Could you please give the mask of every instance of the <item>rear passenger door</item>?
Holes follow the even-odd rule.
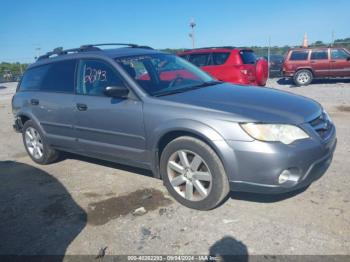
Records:
[[[113,98],[105,96],[104,91],[107,86],[123,86],[127,87],[119,74],[113,66],[104,60],[94,59],[84,59],[79,62],[77,77],[77,95],[75,100],[76,124],[76,128],[79,147],[88,154],[105,159],[110,158],[117,160],[120,159],[131,159],[135,162],[144,162],[145,150],[145,136],[143,118],[143,110],[142,101],[136,98]]]
[[[330,63],[328,49],[315,49],[311,51],[310,59],[310,63],[313,70],[315,76],[318,77],[324,77],[329,76],[330,72]]]
[[[36,91],[31,91],[26,94],[30,108],[42,128],[49,143],[54,146],[63,149],[70,150],[75,149],[75,134],[73,128],[75,107],[73,103],[74,97],[74,91],[76,60],[64,60],[39,66],[28,70],[21,83],[20,90],[26,91],[27,87],[31,85],[36,85]]]
[[[208,66],[205,67],[205,71],[209,72],[212,76],[221,81],[225,81],[226,82],[231,80],[232,75],[233,71],[232,66],[228,65],[225,64],[230,54],[229,52],[213,52],[210,57]]]

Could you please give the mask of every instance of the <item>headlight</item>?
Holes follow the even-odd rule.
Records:
[[[304,139],[310,137],[303,130],[298,127],[293,125],[279,124],[265,124],[246,123],[240,125],[249,135],[255,139],[265,141],[277,141],[281,142],[285,144],[289,144],[295,141],[300,139]]]
[[[323,110],[323,113],[325,117],[326,122],[327,120],[331,123],[333,123],[332,120],[329,115],[326,111],[327,110]]]

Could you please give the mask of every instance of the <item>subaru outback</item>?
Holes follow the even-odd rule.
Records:
[[[161,179],[172,196],[186,207],[203,210],[212,209],[222,202],[231,190],[268,193],[279,193],[304,188],[324,174],[330,164],[336,144],[336,134],[335,127],[325,110],[316,102],[304,97],[268,88],[249,87],[225,83],[215,80],[205,72],[180,57],[155,50],[148,47],[133,45],[112,49],[102,49],[100,45],[86,45],[79,48],[66,50],[59,48],[42,56],[27,69],[12,100],[15,130],[22,133],[24,146],[32,160],[39,164],[48,164],[58,160],[61,151],[65,151],[152,170],[154,177]],[[174,72],[162,78],[165,67],[167,72]]]

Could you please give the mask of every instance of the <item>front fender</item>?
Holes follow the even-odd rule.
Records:
[[[149,150],[150,150],[152,157],[152,168],[154,173],[156,177],[160,177],[159,170],[159,160],[158,147],[159,143],[164,136],[172,132],[183,132],[194,135],[199,137],[211,146],[213,150],[217,153],[223,164],[227,175],[231,180],[231,176],[235,173],[231,167],[233,162],[235,161],[235,157],[234,153],[232,149],[221,135],[215,130],[209,126],[205,124],[198,121],[186,119],[177,119],[169,121],[163,123],[151,132],[151,134],[148,139]]]

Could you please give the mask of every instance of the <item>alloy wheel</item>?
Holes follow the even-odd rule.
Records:
[[[192,201],[200,201],[206,198],[209,194],[211,190],[212,184],[212,175],[208,166],[202,158],[197,154],[191,151],[187,150],[179,150],[172,154],[168,161],[167,166],[167,173],[170,183],[175,191],[181,196],[186,199]]]
[[[27,149],[31,156],[35,158],[36,159],[40,159],[43,155],[43,143],[41,137],[39,133],[36,129],[32,127],[28,127],[25,132],[25,140]]]

